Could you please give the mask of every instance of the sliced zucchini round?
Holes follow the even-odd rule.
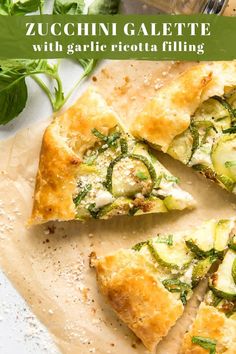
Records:
[[[235,285],[236,283],[236,257],[233,262],[232,269],[232,275]]]
[[[185,241],[188,248],[198,256],[201,257],[207,257],[213,254],[214,252],[214,245],[215,233],[216,223],[214,220],[210,220],[202,225],[202,226],[194,231],[189,235],[185,235]]]
[[[200,120],[209,121],[207,122],[211,121],[215,124],[214,125],[217,130],[222,129],[220,130],[228,129],[231,125],[231,112],[230,107],[225,100],[220,97],[216,96],[214,96],[201,104],[201,105],[194,114],[193,121],[202,121]]]
[[[158,263],[163,266],[169,268],[181,270],[185,269],[189,266],[193,259],[193,255],[186,246],[184,242],[180,239],[181,240],[173,240],[173,244],[168,243],[168,236],[166,236],[166,242],[164,242],[164,239],[159,237],[159,236],[149,241],[149,247],[152,254]]]
[[[231,232],[234,227],[234,221],[229,219],[222,219],[217,223],[215,231],[215,235],[214,248],[216,252],[218,252],[222,253],[227,248]]]
[[[229,248],[235,251],[236,251],[236,235],[234,235],[230,241],[229,244]]]
[[[227,96],[226,100],[230,105],[233,108],[231,109],[236,109],[236,89],[235,89],[231,91]]]
[[[232,250],[228,250],[223,260],[216,273],[213,274],[209,283],[210,287],[217,297],[224,298],[232,301],[236,300],[236,285],[233,278],[232,273],[232,269],[234,262],[236,258],[236,253]]]
[[[175,159],[180,161],[185,164],[187,164],[191,157],[192,153],[193,137],[191,132],[188,128],[186,131],[179,135],[174,138],[168,149],[167,153]]]
[[[192,283],[193,287],[197,286],[197,285],[201,280],[205,278],[216,258],[210,257],[203,259],[196,263],[193,268],[192,277]]]
[[[224,175],[236,182],[236,134],[226,134],[221,137],[213,147],[211,155],[212,162],[215,170],[217,174],[222,175]]]
[[[116,163],[113,169],[112,180],[112,194],[116,197],[124,196],[125,197],[132,197],[136,194],[141,193],[147,194],[151,190],[152,186],[152,180],[150,176],[149,172],[147,168],[141,161],[132,159],[127,157],[122,159]]]

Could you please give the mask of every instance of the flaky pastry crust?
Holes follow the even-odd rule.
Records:
[[[173,294],[166,290],[162,284],[157,278],[149,263],[146,261],[145,257],[132,250],[120,250],[114,254],[98,259],[94,264],[96,268],[99,286],[102,293],[110,304],[121,320],[125,322],[134,333],[141,339],[144,344],[150,351],[154,351],[159,341],[165,336],[176,321],[183,313],[183,305],[181,301],[176,299]]]
[[[159,89],[157,93],[147,104],[143,111],[139,113],[137,117],[133,121],[131,129],[133,135],[150,143],[156,148],[166,152],[173,139],[178,135],[185,131],[190,125],[190,119],[200,104],[209,98],[215,95],[223,95],[225,89],[229,86],[236,85],[236,61],[230,62],[216,62],[200,64],[193,67],[186,71],[176,79]]]

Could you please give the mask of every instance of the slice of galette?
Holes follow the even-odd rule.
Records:
[[[131,249],[123,249],[104,257],[95,258],[92,262],[96,269],[99,287],[101,292],[117,314],[142,341],[150,351],[154,351],[157,345],[184,312],[184,306],[192,294],[194,287],[206,276],[213,264],[222,258],[228,245],[234,225],[234,220],[227,219],[218,221],[210,220],[196,229],[172,234],[159,235],[154,238],[136,245]]]
[[[236,61],[230,62],[216,62],[200,64],[191,68],[159,90],[154,98],[150,100],[145,108],[135,119],[132,125],[132,133],[138,138],[148,142],[154,147],[165,152],[187,165],[192,167],[231,192],[236,193]]]
[[[108,106],[101,95],[91,88],[83,94],[76,104],[61,115],[55,118],[46,130],[43,139],[35,190],[34,201],[31,223],[38,224],[52,220],[70,220],[75,219],[84,221],[91,218],[100,219],[107,219],[116,215],[138,215],[148,213],[158,213],[176,209],[180,210],[193,207],[195,203],[190,195],[178,187],[178,179],[166,170],[150,152],[147,145],[138,141],[125,131],[115,112]]]
[[[212,276],[209,282],[209,290],[204,301],[200,306],[197,316],[190,330],[185,336],[181,350],[181,354],[203,354],[207,353],[214,354],[236,354],[236,252],[231,249],[227,251],[222,263],[217,270]]]

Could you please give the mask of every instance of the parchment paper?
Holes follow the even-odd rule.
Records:
[[[89,268],[88,255],[93,251],[100,255],[113,251],[121,247],[129,247],[139,241],[153,236],[158,232],[185,229],[196,225],[209,218],[229,217],[235,215],[235,206],[236,198],[183,165],[161,154],[157,155],[169,170],[181,179],[181,186],[197,199],[197,208],[190,212],[174,212],[163,215],[150,215],[135,217],[117,217],[107,221],[96,220],[83,224],[79,222],[55,222],[29,229],[25,226],[31,211],[34,182],[37,166],[42,134],[50,119],[44,122],[33,126],[17,134],[14,138],[0,143],[0,265],[14,285],[26,300],[40,320],[46,325],[62,352],[67,354],[108,353],[120,354],[145,353],[145,349],[135,336],[124,325],[120,323],[102,297],[98,294],[94,271]],[[166,80],[173,78],[186,67],[193,64],[124,61],[111,63],[96,76],[91,79],[119,114],[127,125],[133,116]],[[187,326],[191,321],[198,303],[198,295],[188,307],[185,316],[159,347],[158,354],[175,354],[178,350],[178,345]]]

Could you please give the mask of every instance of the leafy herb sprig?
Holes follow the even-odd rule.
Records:
[[[78,85],[82,82],[84,78],[88,77],[94,69],[98,60],[78,58],[76,60],[83,69],[83,74],[65,97],[65,95],[58,69],[59,65],[59,59],[53,63],[47,60],[0,60],[0,103],[1,107],[0,124],[5,124],[12,120],[22,112],[26,105],[28,97],[28,90],[25,78],[29,77],[34,80],[45,93],[49,99],[52,106],[53,111],[57,111],[61,109]],[[85,14],[114,14],[118,12],[120,0],[94,0],[86,11],[84,0],[54,0],[53,14],[68,14],[72,15]],[[23,15],[38,11],[42,14],[45,0],[0,0],[0,15],[10,16],[15,15]],[[53,82],[53,89],[51,90],[39,74],[43,74]]]

